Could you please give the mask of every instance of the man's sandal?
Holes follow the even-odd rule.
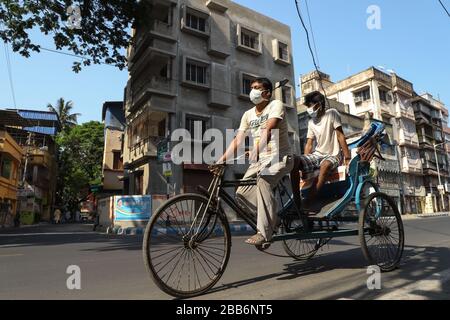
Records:
[[[257,233],[245,241],[245,243],[252,245],[259,246],[264,245],[262,244],[268,243],[264,237],[261,233]]]

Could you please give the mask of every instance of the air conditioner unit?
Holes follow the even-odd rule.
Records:
[[[361,103],[363,101],[363,97],[361,96],[355,96],[354,99],[355,103]]]

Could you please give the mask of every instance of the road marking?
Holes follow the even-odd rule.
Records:
[[[448,269],[434,274],[426,279],[415,282],[400,289],[395,290],[389,293],[376,298],[378,300],[409,300],[426,299],[426,297],[420,295],[420,291],[427,292],[440,292],[443,284],[450,281],[450,269]]]
[[[48,235],[72,235],[91,234],[100,234],[96,232],[53,232],[54,233],[48,232],[50,233],[33,233],[15,234],[0,234],[0,237],[10,237],[25,236],[29,236]]]
[[[0,255],[0,259],[2,257],[13,257],[18,256],[22,256],[25,254],[2,254],[4,255]]]

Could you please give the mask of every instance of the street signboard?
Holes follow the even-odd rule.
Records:
[[[152,197],[149,195],[142,196],[114,196],[114,221],[146,221],[150,219],[152,206]]]

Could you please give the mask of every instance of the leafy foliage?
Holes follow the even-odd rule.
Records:
[[[150,13],[151,3],[147,0],[16,0],[1,0],[0,5],[0,38],[7,43],[11,43],[13,51],[19,53],[25,57],[29,57],[32,51],[39,52],[43,49],[40,44],[33,41],[30,36],[31,31],[38,30],[44,34],[52,36],[56,49],[60,50],[65,49],[78,56],[84,57],[83,62],[76,61],[73,65],[73,71],[79,72],[82,66],[103,63],[114,65],[121,70],[126,67],[125,50],[131,41],[130,27],[148,19],[146,19]],[[80,28],[74,28],[69,22],[73,17],[73,12],[69,9],[77,7],[80,12]]]
[[[102,176],[102,165],[104,142],[104,127],[102,123],[95,121],[91,121],[73,127],[61,132],[57,138],[57,143],[59,150],[59,158],[58,193],[57,195],[59,203],[67,205],[70,209],[76,209],[81,201],[87,196],[89,185],[94,184],[100,184]]]

